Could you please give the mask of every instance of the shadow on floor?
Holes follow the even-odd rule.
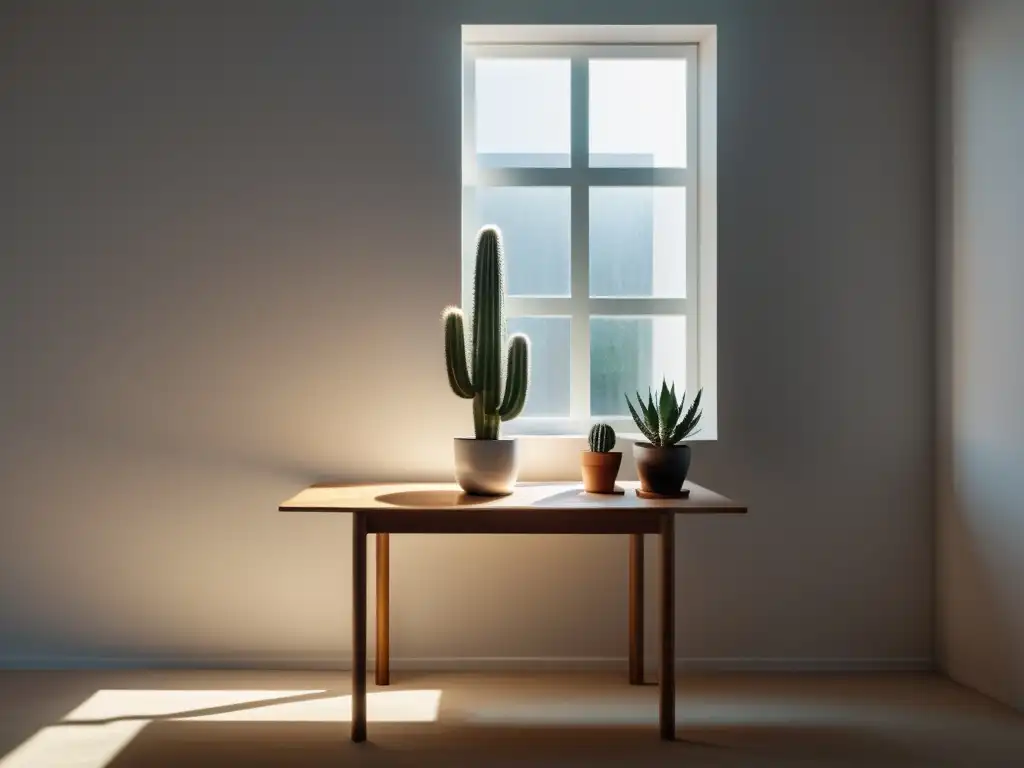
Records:
[[[106,768],[202,768],[235,765],[251,767],[330,768],[349,766],[594,766],[720,766],[724,768],[744,766],[924,766],[896,746],[884,743],[862,732],[830,728],[680,728],[677,743],[661,742],[651,726],[581,727],[513,727],[430,724],[371,724],[371,741],[363,744],[350,743],[348,723],[207,723],[159,721],[148,724]]]
[[[418,766],[530,766],[759,768],[765,766],[908,768],[1011,768],[1024,765],[1024,723],[1019,714],[933,675],[724,675],[687,677],[678,689],[679,741],[667,744],[658,739],[656,697],[653,690],[624,685],[621,674],[573,673],[517,674],[401,674],[390,689],[369,689],[369,743],[350,743],[349,674],[332,672],[101,671],[77,673],[5,673],[0,678],[0,768],[49,768],[71,764],[79,768],[142,768],[236,766],[303,768]]]

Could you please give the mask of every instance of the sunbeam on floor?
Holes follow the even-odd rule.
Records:
[[[0,761],[0,768],[104,768],[148,725],[156,721],[173,722],[348,722],[352,716],[352,697],[323,690],[124,690],[98,690],[56,724],[41,729]],[[424,723],[437,721],[441,697],[440,689],[374,692],[367,695],[367,719],[377,723]]]

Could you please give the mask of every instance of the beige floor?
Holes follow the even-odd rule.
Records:
[[[678,743],[661,743],[657,736],[657,687],[630,688],[618,674],[397,674],[390,689],[370,688],[370,742],[358,746],[348,742],[348,676],[341,673],[244,672],[174,672],[0,672],[0,760],[0,768],[181,768],[209,766],[552,766],[952,766],[1024,768],[1024,717],[939,677],[927,675],[733,675],[681,676],[678,686]]]

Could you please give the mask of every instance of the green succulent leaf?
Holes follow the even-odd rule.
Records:
[[[643,414],[644,419],[645,423],[649,423],[651,417],[648,408],[638,390],[636,393],[637,401]],[[627,398],[628,401],[628,395]]]
[[[683,404],[673,396],[673,406],[667,426],[667,430],[670,434],[674,430],[678,423],[682,412]]]
[[[703,391],[699,389],[698,393],[683,419],[673,431],[671,438],[671,444],[674,444],[694,433],[694,429],[699,422],[702,416],[702,411],[698,411]]]
[[[700,389],[693,401],[684,418],[684,423],[690,423],[692,427],[699,421],[700,415],[694,416],[697,412],[702,398],[702,389]]]
[[[657,440],[656,433],[651,431],[644,418],[643,420],[634,408],[627,394],[626,398],[627,404],[630,414],[641,433],[653,444],[657,444]],[[643,403],[640,399],[641,408],[643,408]]]
[[[686,438],[689,434],[688,430],[691,426],[685,421],[681,421],[676,427],[670,437],[669,444],[673,445]]]
[[[630,399],[630,396],[627,392],[624,396],[625,398],[632,417],[638,427],[642,427],[646,420],[646,409],[642,400],[638,396],[638,401],[640,408],[644,415],[642,419],[637,413]]]
[[[666,443],[675,427],[678,419],[678,413],[679,409],[674,397],[669,389],[665,380],[663,379],[658,408],[659,426],[659,434],[662,444]]]

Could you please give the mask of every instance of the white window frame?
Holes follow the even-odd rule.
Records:
[[[594,316],[686,316],[687,341],[687,391],[689,398],[703,387],[701,426],[695,440],[717,440],[716,259],[717,223],[715,26],[582,27],[578,26],[463,26],[462,306],[471,306],[476,230],[474,189],[478,186],[568,186],[571,197],[570,295],[566,297],[507,297],[507,316],[554,316],[570,318],[570,413],[568,417],[520,417],[502,425],[506,435],[580,436],[596,421],[610,423],[624,438],[640,437],[630,416],[590,414],[590,318]],[[592,298],[589,294],[589,189],[602,186],[682,187],[686,188],[687,253],[687,298]],[[589,168],[589,59],[680,58],[687,62],[687,159],[686,168]],[[475,61],[479,58],[568,58],[571,69],[571,166],[566,168],[478,168],[476,161],[475,120]]]

